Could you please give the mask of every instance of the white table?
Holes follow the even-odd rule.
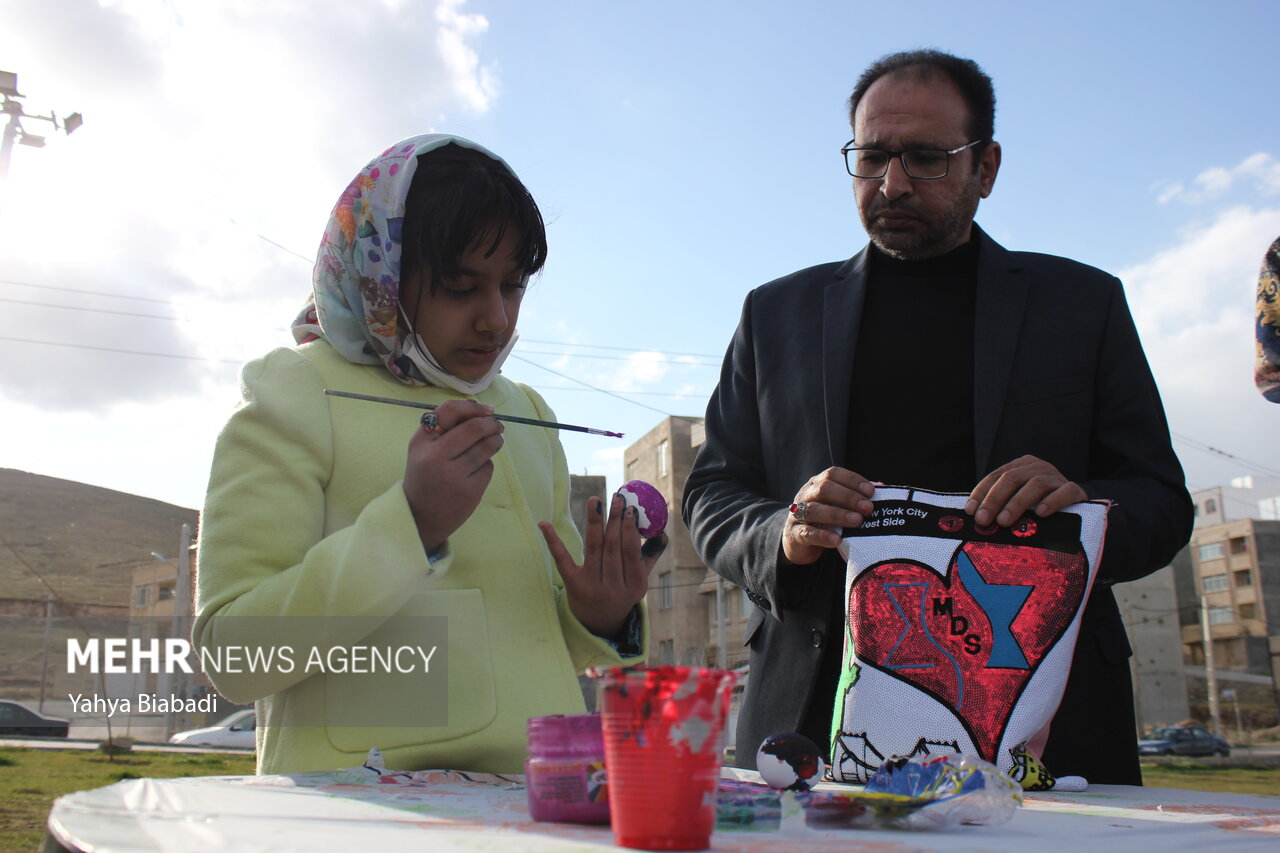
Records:
[[[440,771],[418,773],[414,784],[391,784],[364,770],[347,770],[331,773],[282,776],[139,779],[60,797],[50,810],[47,849],[115,853],[126,851],[331,851],[391,849],[442,851],[573,851],[616,850],[610,828],[533,822],[528,816],[522,778]],[[1009,822],[994,827],[966,826],[947,831],[857,830],[814,830],[792,819],[772,828],[718,828],[712,839],[713,851],[907,851],[934,850],[1098,853],[1112,850],[1139,851],[1280,850],[1280,797],[1118,786],[1093,786],[1086,794],[1031,793]],[[759,778],[742,771],[725,771],[740,778]]]

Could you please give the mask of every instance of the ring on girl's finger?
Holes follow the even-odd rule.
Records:
[[[806,515],[808,504],[807,502],[795,502],[790,507],[790,512],[795,521],[800,524],[807,524],[807,520]]]
[[[439,426],[437,414],[433,411],[428,411],[423,413],[420,420],[422,427],[425,431],[439,435],[443,433],[443,428]]]

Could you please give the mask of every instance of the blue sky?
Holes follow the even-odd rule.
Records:
[[[851,256],[865,241],[837,149],[850,137],[844,104],[856,75],[874,58],[897,49],[936,47],[974,58],[994,77],[1003,166],[977,221],[1006,247],[1067,255],[1122,276],[1193,488],[1220,484],[1242,474],[1280,474],[1275,440],[1280,414],[1251,388],[1252,288],[1264,249],[1280,232],[1280,148],[1273,57],[1280,7],[1273,2],[1030,2],[890,3],[387,1],[362,3],[0,0],[0,69],[17,73],[28,113],[82,111],[86,125],[40,150],[18,148],[0,196],[0,464],[199,507],[214,438],[236,399],[237,364],[289,339],[285,328],[310,286],[310,262],[333,200],[363,163],[394,140],[433,129],[471,137],[503,155],[528,183],[549,221],[549,265],[526,297],[519,345],[506,373],[543,391],[561,420],[642,435],[666,414],[701,415],[747,290],[794,269]],[[622,441],[565,435],[571,470],[621,479]]]

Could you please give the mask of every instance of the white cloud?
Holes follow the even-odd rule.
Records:
[[[0,266],[6,278],[40,288],[0,285],[0,297],[94,310],[7,305],[0,313],[0,337],[239,361],[291,340],[284,329],[310,289],[310,259],[335,197],[364,162],[395,140],[424,130],[452,112],[483,112],[496,97],[496,70],[481,62],[477,47],[488,20],[463,11],[463,1],[318,4],[296,0],[205,2],[201,0],[44,0],[40,3],[0,1],[0,54],[19,75],[28,113],[82,111],[86,124],[71,137],[51,134],[46,150],[15,150],[9,179],[0,188]],[[0,341],[0,397],[62,410],[107,412],[135,401],[189,400],[211,383],[233,387],[235,369],[224,364]],[[70,288],[162,300],[158,302],[98,298],[48,288]],[[180,322],[128,316],[108,311],[176,316]]]
[[[605,387],[620,393],[643,390],[660,382],[670,369],[670,361],[664,353],[653,351],[644,351],[631,354],[626,360],[625,365]]]
[[[1255,179],[1261,191],[1268,195],[1280,194],[1280,162],[1267,153],[1257,153],[1245,159],[1237,168],[1238,173]]]
[[[458,90],[473,110],[485,111],[497,93],[497,79],[494,67],[481,65],[476,52],[468,42],[488,30],[488,20],[481,14],[464,14],[460,10],[467,0],[441,0],[436,9],[436,17],[441,26],[437,36],[437,45],[446,67]]]
[[[1147,356],[1160,388],[1173,432],[1228,451],[1243,459],[1267,462],[1274,457],[1274,415],[1252,385],[1253,303],[1259,266],[1266,248],[1280,232],[1280,208],[1236,206],[1223,211],[1204,224],[1184,230],[1177,243],[1144,262],[1120,271]],[[1223,460],[1190,453],[1185,447],[1179,449],[1190,480],[1196,486],[1214,485],[1242,472]]]
[[[1158,184],[1153,188],[1157,193],[1157,203],[1164,204],[1177,197],[1189,204],[1200,204],[1222,197],[1234,187],[1242,186],[1245,191],[1253,190],[1263,196],[1280,195],[1280,162],[1269,153],[1259,152],[1247,157],[1230,169],[1219,166],[1208,167],[1195,177],[1194,182],[1198,189],[1184,192],[1183,183]]]
[[[1198,175],[1195,180],[1203,189],[1206,194],[1219,194],[1229,188],[1233,179],[1232,173],[1222,167],[1211,167]]]

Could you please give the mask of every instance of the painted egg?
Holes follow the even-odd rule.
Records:
[[[785,732],[768,737],[762,742],[757,754],[757,769],[765,783],[779,790],[807,791],[820,780],[824,767],[820,748],[810,739],[794,732]]]
[[[617,492],[624,500],[626,506],[637,508],[639,529],[643,538],[649,539],[660,535],[666,527],[668,516],[667,504],[661,493],[652,485],[644,481],[633,480],[623,484]]]

